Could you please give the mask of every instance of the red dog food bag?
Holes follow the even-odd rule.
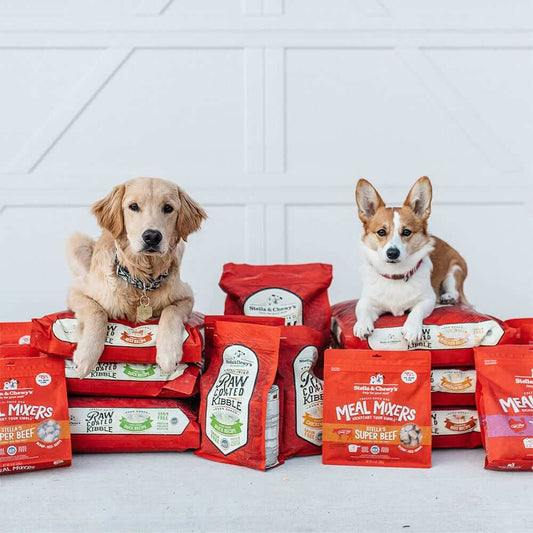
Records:
[[[355,311],[357,300],[349,300],[332,306],[332,325],[333,335],[336,345],[342,348],[367,349],[386,351],[393,350],[428,350],[432,352],[432,367],[474,366],[473,348],[477,346],[491,346],[516,342],[518,330],[495,318],[479,313],[467,305],[450,305],[436,307],[430,316],[423,320],[423,341],[407,345],[402,333],[402,328],[407,316],[395,317],[389,314],[383,315],[375,322],[375,329],[368,339],[363,341],[353,335],[353,328],[356,320]]]
[[[322,439],[323,381],[318,378],[314,372],[321,348],[322,337],[320,333],[305,326],[287,326],[282,328],[278,368],[278,372],[283,393],[283,410],[280,454],[284,459],[294,456],[316,455],[321,453]]]
[[[481,437],[479,419],[477,411],[475,407],[466,408],[464,407],[441,407],[432,409],[432,446],[434,449],[443,448],[473,448],[481,446]]]
[[[156,341],[158,329],[158,321],[154,320],[141,324],[135,324],[121,320],[115,320],[108,323],[106,340],[104,350],[99,362],[156,363]],[[76,334],[77,322],[72,312],[61,312],[33,320],[33,325],[31,333],[31,346],[45,354],[66,358],[71,358],[76,347],[77,338]],[[183,345],[183,354],[182,363],[200,363],[202,359],[203,342],[199,327],[186,325],[182,341]]]
[[[263,325],[278,326],[283,326],[285,322],[283,318],[277,317],[259,317],[239,315],[207,315],[205,318],[205,324],[204,331],[205,337],[204,362],[204,369],[208,369],[213,347],[213,339],[215,323],[218,321],[247,323]]]
[[[71,464],[71,447],[65,378],[63,361],[42,356],[34,357],[8,357],[0,358],[0,474],[21,472],[67,466]]]
[[[157,397],[174,398],[189,397],[197,393],[200,370],[198,364],[188,363],[180,363],[172,374],[168,375],[162,372],[158,365],[154,363],[119,363],[99,362],[89,375],[82,379],[77,378],[75,365],[71,359],[64,359],[68,393],[74,395],[108,396],[125,397]]]
[[[533,347],[525,345],[511,345],[488,348],[475,349],[477,380],[476,398],[481,424],[483,445],[486,452],[485,468],[497,470],[533,470]]]
[[[431,372],[431,399],[433,407],[438,406],[470,406],[475,405],[476,374],[475,369],[469,368],[434,368]]]
[[[328,264],[316,263],[296,265],[269,265],[261,266],[229,263],[224,265],[220,286],[227,294],[224,313],[229,315],[270,316],[284,317],[286,325],[305,325],[322,332],[329,332],[331,314],[327,291],[332,281],[332,266]]]
[[[4,344],[0,346],[0,358],[11,357],[27,357],[40,356],[39,351],[33,348],[27,344]]]
[[[81,453],[145,452],[164,451],[178,452],[198,448],[200,439],[199,427],[193,410],[184,400],[90,397],[69,397],[70,429],[72,436],[72,448],[74,452]]]
[[[282,462],[279,458],[279,424],[280,412],[278,387],[274,384],[278,360],[280,337],[280,327],[220,321],[215,324],[213,339],[214,346],[210,366],[201,379],[201,398],[199,418],[202,434],[202,443],[197,455],[216,461],[263,470],[276,466]]]
[[[1,323],[0,321],[0,345],[9,344],[15,344],[26,345],[30,344],[30,338],[32,326],[32,322],[7,322]]]
[[[517,328],[519,332],[517,342],[520,344],[533,344],[533,318],[516,318],[504,321],[507,325],[513,328]]]
[[[364,350],[327,350],[325,354],[323,430],[323,464],[374,466],[413,467],[425,468],[431,466],[431,429],[432,425],[430,401],[430,353],[426,351],[408,352],[379,352]]]

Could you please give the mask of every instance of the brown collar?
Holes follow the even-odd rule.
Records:
[[[404,274],[384,274],[380,273],[381,276],[388,279],[395,280],[402,280],[405,282],[409,281],[410,278],[414,275],[421,265],[423,261],[422,258],[410,271]]]

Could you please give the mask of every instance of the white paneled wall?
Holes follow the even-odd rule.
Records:
[[[223,296],[217,284],[224,261],[259,263],[325,261],[335,265],[331,301],[358,296],[361,286],[358,273],[360,227],[354,207],[354,187],[357,177],[370,178],[390,203],[400,203],[414,179],[428,174],[434,182],[435,201],[429,228],[461,251],[471,267],[466,294],[480,309],[504,317],[533,314],[533,235],[533,7],[528,0],[485,0],[440,2],[375,0],[94,0],[85,3],[62,0],[0,1],[0,320],[19,320],[64,308],[69,276],[63,252],[66,236],[76,229],[98,235],[88,208],[116,183],[141,174],[173,179],[205,205],[210,217],[201,232],[191,237],[183,267],[184,277],[196,289],[198,310],[222,312]]]

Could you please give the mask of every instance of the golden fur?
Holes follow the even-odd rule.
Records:
[[[191,313],[194,301],[192,289],[180,279],[180,265],[188,235],[198,230],[206,215],[205,211],[176,184],[164,180],[149,178],[136,178],[114,188],[109,195],[95,204],[92,210],[102,228],[102,234],[96,242],[86,235],[73,234],[68,241],[67,254],[74,280],[68,295],[68,305],[75,313],[78,320],[78,343],[74,358],[80,378],[86,375],[95,367],[104,347],[108,319],[124,319],[137,322],[137,309],[142,292],[116,275],[115,249],[120,263],[128,269],[131,275],[145,282],[167,271],[168,276],[159,288],[148,293],[154,317],[160,317],[157,339],[157,362],[165,372],[171,373],[182,358],[181,341],[184,325]],[[163,234],[158,253],[143,251],[142,233],[148,229],[156,230]],[[163,206],[170,206],[173,210],[168,213],[163,211]],[[134,203],[139,207],[136,212],[130,208]]]

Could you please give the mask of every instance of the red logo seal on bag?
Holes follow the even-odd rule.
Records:
[[[136,345],[140,345],[148,343],[153,340],[153,334],[151,331],[147,331],[143,329],[134,329],[129,332],[125,331],[121,334],[121,338],[124,342]]]

